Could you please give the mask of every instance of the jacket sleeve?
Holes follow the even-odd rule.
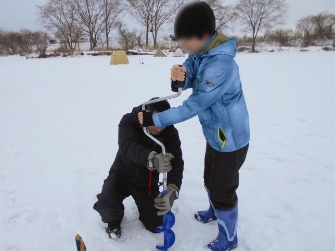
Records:
[[[138,164],[143,166],[147,166],[148,157],[151,151],[151,150],[144,147],[140,144],[140,133],[137,131],[139,130],[133,123],[132,119],[125,115],[121,120],[119,125],[118,142],[120,151],[129,159]]]
[[[186,68],[186,82],[184,87],[183,90],[185,90],[189,88],[193,88],[193,82],[194,74],[193,76],[194,68],[194,62],[190,55],[189,55],[185,62],[183,64]]]
[[[153,120],[156,127],[160,128],[185,121],[197,115],[208,108],[210,106],[220,97],[224,95],[230,87],[228,81],[232,73],[233,63],[233,57],[223,55],[214,57],[208,62],[206,67],[203,72],[202,82],[199,82],[197,90],[192,94],[190,95],[188,99],[184,101],[182,105],[178,107],[170,109],[160,113],[153,114]]]
[[[183,177],[184,163],[182,156],[181,143],[179,137],[179,135],[177,129],[173,128],[173,132],[169,135],[169,139],[167,143],[166,144],[166,151],[174,156],[174,159],[171,161],[172,169],[167,175],[167,182],[168,184],[172,183],[175,184],[180,190],[181,186]]]

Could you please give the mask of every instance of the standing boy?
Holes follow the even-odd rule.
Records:
[[[171,69],[172,89],[176,90],[175,81],[186,81],[184,89],[192,88],[193,92],[181,106],[159,113],[153,114],[148,112],[138,113],[139,121],[145,126],[153,125],[160,128],[181,122],[198,115],[207,143],[205,157],[204,182],[209,196],[210,206],[208,210],[198,212],[194,217],[199,221],[205,223],[217,219],[218,223],[219,233],[216,239],[207,245],[209,249],[217,251],[225,251],[233,249],[237,246],[238,201],[236,193],[239,183],[239,170],[246,158],[250,137],[248,112],[242,89],[239,73],[239,69],[234,59],[237,52],[235,38],[230,39],[220,32],[215,31],[215,17],[213,11],[205,2],[199,1],[184,5],[178,13],[174,24],[175,36],[181,48],[190,54],[182,67],[176,65]]]

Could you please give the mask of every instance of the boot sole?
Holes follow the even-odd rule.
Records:
[[[233,247],[226,249],[219,248],[215,249],[211,249],[210,247],[207,247],[207,249],[217,251],[230,251],[236,248],[237,248],[238,244],[234,245]]]
[[[196,219],[197,221],[205,224],[210,222],[213,221],[217,220],[217,218],[215,217],[211,218],[207,218],[206,220],[202,218],[197,214],[194,214],[195,221]]]

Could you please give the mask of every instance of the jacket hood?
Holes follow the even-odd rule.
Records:
[[[203,52],[205,57],[207,56],[222,55],[228,55],[234,57],[235,57],[237,52],[236,43],[236,39],[234,38],[230,38],[230,39],[222,33],[218,31],[215,37],[211,42],[205,51]]]
[[[138,106],[133,108],[131,113],[135,114],[137,118],[137,114],[141,111],[142,111],[142,105],[140,105]]]
[[[138,113],[142,111],[142,105],[140,105],[138,106],[133,108],[131,113],[130,113],[132,117],[132,121],[133,120],[135,125],[141,128],[142,128],[139,122],[138,121]],[[166,126],[164,131],[165,131],[168,129],[166,128],[175,127],[172,125],[168,126]]]
[[[130,115],[134,125],[135,126],[139,128],[141,128],[141,126],[139,122],[138,121],[138,114],[141,110],[142,112],[142,105],[138,106],[133,108],[131,114],[130,112],[129,117]]]

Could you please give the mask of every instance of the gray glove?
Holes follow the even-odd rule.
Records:
[[[175,200],[179,198],[179,188],[175,185],[171,183],[167,187],[167,192],[164,196],[161,192],[159,195],[154,201],[155,201],[155,207],[160,210],[156,214],[160,216],[165,214],[169,211],[170,211],[174,203],[174,199]]]
[[[170,162],[174,157],[172,154],[168,153],[165,154],[167,155],[159,154],[155,153],[154,151],[149,154],[147,166],[149,170],[153,171],[156,170],[160,173],[166,173],[170,171],[171,171],[172,167]]]

